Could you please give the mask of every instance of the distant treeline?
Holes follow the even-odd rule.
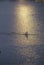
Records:
[[[1,1],[19,1],[17,0],[0,0]]]
[[[19,1],[17,0],[0,0],[1,1]]]
[[[0,0],[1,1],[19,1],[17,0]],[[34,0],[24,0],[27,1],[36,1]]]
[[[44,2],[44,0],[24,0],[27,1],[31,1],[40,2]],[[9,2],[14,1],[19,1],[17,0],[0,0],[1,1],[11,1]]]
[[[4,1],[5,0],[0,0],[0,1]]]
[[[11,1],[19,1],[17,0],[8,0]]]

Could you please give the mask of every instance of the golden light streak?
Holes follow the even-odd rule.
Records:
[[[34,10],[35,9],[31,7],[33,6],[23,5],[18,5],[18,6],[16,10],[16,15],[18,23],[17,21],[17,27],[19,27],[18,31],[19,29],[19,32],[23,33],[27,31],[28,33],[28,30],[31,35],[32,32],[35,33],[37,32],[35,30],[39,28],[37,28],[37,24],[36,19],[31,15],[35,14]]]
[[[39,30],[39,27],[37,26],[38,24],[36,20],[37,19],[33,17],[35,16],[31,16],[36,13],[33,11],[35,11],[33,7],[30,5],[31,6],[26,5],[22,4],[24,5],[21,4],[17,6],[16,9],[16,20],[17,18],[16,22],[17,20],[16,25],[16,29],[18,33],[22,34],[26,32],[30,33],[28,34],[37,34],[39,32],[36,30]],[[22,35],[16,38],[18,39],[16,41],[20,43],[17,45],[32,45],[39,42],[40,41],[38,36],[31,36],[31,35],[28,37],[29,39],[30,40],[26,40],[25,36],[22,36]],[[15,21],[15,20],[14,19],[14,21]]]

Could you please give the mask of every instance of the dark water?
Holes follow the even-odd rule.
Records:
[[[41,3],[27,2],[22,2],[24,1],[20,2],[22,1],[18,2],[0,2],[0,65],[44,65],[44,2],[43,4]],[[24,34],[26,33],[24,32],[28,32],[29,36],[28,34],[28,40]]]

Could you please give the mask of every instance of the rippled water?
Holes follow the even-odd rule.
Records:
[[[3,65],[44,65],[44,2],[43,4],[41,3],[27,2],[0,2],[0,52],[1,50],[0,57],[0,64]],[[25,33],[28,32],[28,37],[27,39]]]

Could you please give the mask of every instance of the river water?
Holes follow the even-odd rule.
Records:
[[[24,2],[18,1],[20,2],[0,2],[0,65],[44,65],[44,3],[40,3],[30,2]],[[25,34],[27,31],[29,35],[28,34],[28,39]]]

